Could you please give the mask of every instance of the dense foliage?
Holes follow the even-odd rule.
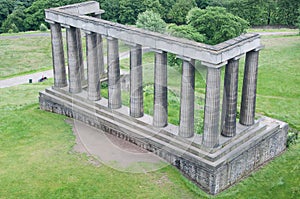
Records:
[[[230,12],[248,21],[252,26],[273,25],[280,25],[295,26],[299,15],[297,11],[300,6],[300,0],[211,0],[209,4],[212,6],[221,6],[226,8]]]
[[[162,19],[159,14],[150,10],[139,14],[138,17],[136,24],[137,27],[156,32],[164,33],[166,28],[166,24]]]
[[[192,9],[188,14],[187,19],[187,23],[196,29],[199,34],[205,35],[206,39],[205,43],[212,44],[216,44],[235,37],[245,32],[248,25],[247,21],[239,17],[227,12],[225,8],[219,7],[207,7],[206,9],[202,9],[196,8]]]
[[[102,9],[106,11],[103,15],[103,19],[109,20],[125,24],[135,24],[139,14],[148,10],[158,13],[166,23],[173,23],[179,25],[186,25],[186,16],[190,9],[197,7],[201,9],[204,9],[209,6],[217,6],[226,8],[227,11],[244,19],[252,26],[276,25],[297,26],[298,22],[300,4],[300,0],[97,0],[100,4]],[[32,30],[38,30],[40,26],[44,21],[44,9],[59,6],[86,1],[87,0],[0,0],[0,32],[14,32]]]

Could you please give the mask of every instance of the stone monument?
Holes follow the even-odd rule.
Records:
[[[232,185],[266,162],[285,151],[288,127],[286,123],[266,117],[255,118],[256,91],[259,53],[261,47],[259,34],[245,34],[214,46],[204,44],[144,30],[107,21],[100,18],[102,12],[98,2],[90,1],[46,10],[46,21],[50,24],[52,47],[54,79],[54,86],[41,92],[39,97],[41,109],[71,117],[129,141],[158,155],[176,167],[188,178],[194,182],[207,193],[216,194]],[[167,77],[167,53],[174,53],[183,60],[182,71],[180,106],[180,123],[178,127],[168,123]],[[143,108],[142,47],[150,47],[155,53],[154,74],[154,104],[153,117],[145,114]],[[204,131],[201,135],[195,134],[194,117],[195,60],[207,67],[204,115]],[[131,44],[130,57],[130,107],[122,106],[120,79],[120,70],[118,44],[120,40]],[[104,72],[103,50],[102,41],[104,36],[107,40],[107,57],[108,99],[102,98],[100,92],[100,78]],[[239,60],[245,56],[245,63],[239,120],[237,119],[238,79]],[[83,54],[81,36],[82,31],[86,34],[87,75],[84,74]],[[66,72],[62,33],[62,28],[66,29],[68,76]],[[224,94],[221,101],[221,67],[225,67]]]

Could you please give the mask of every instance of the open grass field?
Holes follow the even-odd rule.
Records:
[[[64,122],[66,117],[38,110],[38,92],[52,85],[52,80],[37,84],[29,84],[0,90],[0,198],[147,198],[252,198],[286,198],[296,199],[300,197],[300,144],[298,139],[296,144],[290,146],[285,153],[235,186],[214,197],[209,196],[187,180],[172,166],[168,166],[155,172],[141,174],[125,173],[117,171],[103,165],[96,166],[91,163],[91,157],[73,152],[72,148],[75,143],[75,138],[69,125]],[[264,114],[287,122],[294,128],[300,131],[300,36],[290,36],[288,37],[265,37],[261,40],[266,47],[261,53],[259,71],[257,110],[258,114]],[[197,96],[201,97],[204,92],[203,85],[204,69],[199,68],[199,72],[196,77]],[[180,82],[178,78],[179,71],[169,69],[170,77],[169,86],[175,90]],[[150,62],[153,56],[145,56],[149,66],[144,66],[145,80],[150,82],[153,75]],[[239,81],[242,82],[243,61],[241,60]]]
[[[51,47],[50,32],[42,32],[35,31],[31,32],[9,34],[0,34],[0,80],[10,78],[16,76],[52,69],[52,58]],[[128,47],[122,43],[120,43],[120,52],[128,51]],[[82,36],[83,52],[85,52],[85,38],[83,33]],[[66,45],[65,32],[63,33],[65,49],[66,52]],[[103,47],[106,48],[106,40],[104,40]],[[65,51],[65,58],[67,62],[67,55]],[[83,53],[84,59],[87,56]],[[50,35],[45,35],[48,33]],[[103,52],[106,54],[106,51]]]

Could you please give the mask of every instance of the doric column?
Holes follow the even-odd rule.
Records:
[[[254,124],[256,97],[257,77],[259,52],[258,50],[256,51],[251,51],[246,54],[246,59],[244,72],[244,76],[242,94],[242,98],[240,114],[240,122],[241,124],[249,126]]]
[[[88,99],[94,101],[100,100],[100,76],[99,71],[97,53],[98,55],[97,48],[97,33],[87,32],[86,35],[86,51],[87,63],[87,67],[88,75],[87,73],[88,79]]]
[[[180,119],[179,132],[179,136],[187,138],[195,136],[194,135],[194,101],[195,73],[195,62],[194,60],[188,61],[190,60],[184,60],[183,58],[182,71],[181,85],[180,108]]]
[[[207,63],[202,63],[203,65],[207,65],[206,90],[205,102],[204,117],[204,126],[203,141],[202,141],[204,146],[211,148],[217,147],[219,144],[219,138],[220,134],[219,129],[220,107],[220,86],[221,68],[218,67],[220,66],[211,65]]]
[[[68,86],[67,85],[66,72],[65,65],[65,61],[63,45],[63,41],[61,29],[61,25],[57,23],[52,22],[48,22],[50,23],[51,34],[52,52],[53,67],[54,79],[54,86],[59,88]]]
[[[73,27],[69,27],[67,28],[66,29],[67,41],[68,61],[68,67],[69,73],[68,71],[69,81],[69,92],[72,93],[78,93],[82,91],[81,78],[81,73],[79,61],[79,53],[77,47],[78,47],[77,42],[77,29]]]
[[[77,28],[77,47],[79,58],[79,65],[81,73],[81,79],[82,83],[86,81],[85,77],[84,68],[84,61],[83,56],[82,43],[81,34],[81,30]]]
[[[103,48],[103,40],[101,35],[99,34],[97,34],[97,51],[98,65],[100,76],[103,76],[105,74],[104,67],[104,63]]]
[[[119,56],[118,39],[114,38],[107,38],[108,52],[107,60],[108,68],[108,107],[112,109],[117,109],[121,107],[122,106],[121,95],[120,74]]]
[[[142,117],[144,114],[143,101],[143,81],[142,60],[142,49],[140,45],[136,45],[131,47],[130,54],[130,116],[137,118]]]
[[[231,59],[226,66],[225,71],[224,85],[224,89],[223,106],[222,113],[224,120],[223,122],[222,120],[222,135],[226,136],[227,137],[232,137],[236,135],[236,121],[237,107],[238,85],[238,75],[239,59]]]
[[[104,75],[105,73],[104,68],[104,64],[103,47],[103,42],[102,35],[98,34],[97,37],[97,49],[98,57],[97,55],[98,59],[98,68],[99,66],[100,77]],[[101,19],[101,14],[102,14],[105,12],[102,10],[96,13],[94,13],[94,17],[97,17],[95,18]]]
[[[154,80],[154,100],[153,121],[153,126],[158,127],[163,127],[167,126],[168,122],[168,107],[167,92],[168,94],[167,85],[167,52],[159,51],[161,52],[155,52],[155,59]]]

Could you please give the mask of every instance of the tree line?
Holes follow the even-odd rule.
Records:
[[[112,21],[118,22],[124,24],[135,24],[137,19],[138,14],[145,12],[146,10],[150,10],[156,13],[159,13],[162,19],[167,23],[173,23],[177,25],[182,25],[186,24],[186,16],[191,9],[196,7],[203,9],[214,6],[223,7],[229,12],[246,20],[252,26],[277,25],[296,26],[299,15],[300,1],[298,0],[97,0],[100,4],[102,9],[106,11],[103,15],[103,18]],[[54,7],[75,3],[83,2],[86,0],[0,0],[0,33],[5,32],[13,32],[33,30],[37,30],[44,21],[44,9]]]

